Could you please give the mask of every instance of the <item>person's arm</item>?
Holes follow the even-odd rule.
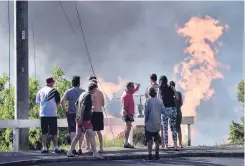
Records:
[[[67,95],[68,92],[66,91],[61,99],[61,103],[62,109],[65,115],[66,115],[67,111],[65,104],[66,99],[67,101],[67,97],[68,93]]]
[[[122,97],[122,104],[123,108],[126,112],[128,115],[129,105],[129,101],[127,95],[126,95]]]
[[[36,96],[36,104],[40,104],[41,102],[40,96],[40,92],[38,92]]]
[[[140,86],[140,84],[136,84],[135,82],[136,86],[136,89],[135,87],[134,92],[137,92],[139,90]]]
[[[174,86],[171,86],[172,89],[175,97],[177,101],[178,99],[179,101],[179,96]]]
[[[145,94],[145,97],[146,99],[149,98],[148,89],[147,87]]]
[[[179,91],[180,104],[180,108],[183,104],[183,102],[182,95]]]
[[[148,118],[149,109],[148,104],[148,100],[146,100],[145,103],[144,111],[145,119],[145,124],[147,122]]]
[[[158,88],[157,95],[158,98],[162,98],[161,92],[160,88]]]
[[[102,101],[102,105],[104,108],[105,102],[104,95],[101,91]]]
[[[57,107],[60,103],[60,101],[61,101],[59,92],[56,90],[55,91],[55,100]]]

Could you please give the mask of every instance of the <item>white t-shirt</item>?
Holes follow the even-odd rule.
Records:
[[[151,97],[149,95],[149,90],[151,87],[155,88],[156,93],[157,93],[160,86],[159,84],[152,84],[146,89],[145,96],[147,98]]]
[[[57,103],[61,102],[60,101],[60,95],[57,90],[48,86],[45,87],[38,91],[36,98],[36,103],[40,105],[40,117],[57,117]]]

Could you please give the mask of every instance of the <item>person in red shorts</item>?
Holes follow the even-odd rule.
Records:
[[[85,133],[85,131],[88,136],[92,147],[93,155],[94,158],[103,159],[103,157],[99,155],[96,149],[95,136],[95,132],[93,131],[93,127],[91,122],[91,118],[92,112],[91,114],[92,106],[92,95],[95,91],[97,87],[98,86],[94,83],[90,83],[88,88],[88,92],[83,92],[76,103],[77,110],[76,115],[76,135],[72,141],[71,146],[67,154],[68,157],[74,157],[73,150],[74,150],[77,143],[81,137],[83,138]]]
[[[136,88],[134,87],[135,83],[131,82],[130,82],[126,84],[126,89],[123,94],[121,98],[122,108],[122,118],[125,123],[126,123],[125,132],[125,137],[124,148],[134,148],[134,146],[129,144],[128,140],[132,125],[132,122],[134,122],[134,113],[135,115],[134,101],[133,94],[137,91],[139,90],[140,84],[136,84]]]

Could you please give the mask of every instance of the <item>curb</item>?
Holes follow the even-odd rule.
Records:
[[[30,165],[34,165],[47,163],[62,162],[84,161],[90,161],[97,160],[90,157],[86,157],[88,156],[84,157],[67,157],[55,159],[41,159],[27,160],[23,160],[11,162],[0,163],[0,166],[15,166]],[[159,154],[160,156],[160,158],[167,158],[186,157],[218,157],[235,158],[240,157],[244,158],[244,152],[213,152],[209,153],[205,152],[203,153],[186,153],[166,154]],[[147,155],[142,155],[136,154],[138,155],[132,155],[112,156],[102,156],[105,158],[101,160],[107,161],[105,160],[117,160],[142,159],[145,157],[147,157]]]

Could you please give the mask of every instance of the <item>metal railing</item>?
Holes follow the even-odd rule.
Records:
[[[3,128],[11,128],[15,129],[15,134],[13,138],[15,140],[16,144],[13,145],[13,151],[18,152],[19,150],[19,129],[22,128],[41,128],[40,119],[16,119],[14,120],[0,120],[0,129]],[[194,117],[188,116],[182,118],[182,125],[187,125],[187,132],[188,146],[191,146],[191,125],[195,124],[194,123]],[[126,124],[120,119],[122,118],[106,118],[105,117],[104,122],[105,127],[110,127],[108,126],[114,127],[119,126],[123,126]],[[133,144],[133,130],[136,126],[140,126],[144,125],[144,118],[135,118],[129,138],[129,142]],[[67,120],[68,119],[58,119],[58,127],[68,127]]]

